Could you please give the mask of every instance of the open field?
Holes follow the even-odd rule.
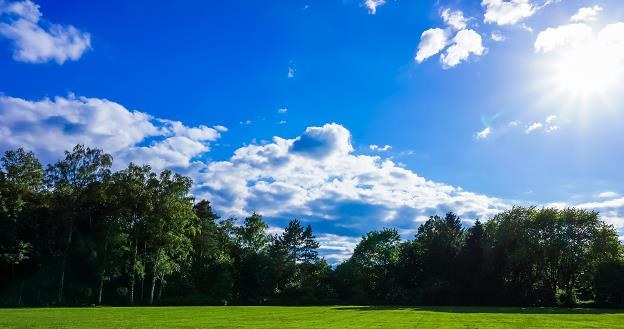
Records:
[[[146,307],[124,308],[50,308],[28,309],[0,309],[0,328],[326,328],[330,327],[339,328],[560,328],[624,328],[624,310],[533,308],[454,307],[377,307],[355,306],[335,306],[333,307]]]

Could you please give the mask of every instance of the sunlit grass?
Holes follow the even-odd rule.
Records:
[[[0,309],[0,328],[620,328],[624,327],[624,312],[616,310],[581,309],[533,308],[452,307],[381,307],[335,306],[333,307],[147,307],[125,308],[52,308],[30,309]]]

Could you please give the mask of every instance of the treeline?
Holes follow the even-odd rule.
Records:
[[[293,219],[280,234],[269,234],[267,225],[257,213],[241,220],[218,218],[207,200],[196,200],[190,195],[191,179],[167,170],[157,174],[148,166],[131,165],[117,172],[111,171],[112,157],[99,150],[78,145],[61,160],[44,168],[33,153],[21,149],[5,152],[0,162],[0,306],[183,304],[187,305],[236,304],[268,305],[353,304],[550,305],[570,305],[580,303],[624,305],[624,252],[615,230],[601,220],[596,212],[578,209],[543,209],[519,207],[500,213],[484,223],[477,221],[469,228],[463,227],[458,217],[450,212],[444,217],[433,216],[420,227],[413,240],[402,240],[395,229],[374,230],[363,236],[349,259],[333,268],[318,254],[319,246],[311,227]]]

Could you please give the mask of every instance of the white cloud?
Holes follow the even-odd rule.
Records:
[[[414,228],[417,219],[434,214],[453,210],[467,219],[485,218],[506,207],[505,203],[497,199],[465,191],[460,188],[427,180],[387,159],[377,156],[358,155],[353,152],[350,132],[338,124],[327,124],[320,127],[309,127],[301,136],[290,139],[274,137],[273,142],[263,145],[250,145],[239,148],[229,160],[205,163],[195,163],[190,173],[196,184],[196,194],[211,200],[219,212],[225,216],[234,215],[241,216],[256,211],[270,218],[287,218],[295,216],[318,224],[331,232],[342,229],[357,235],[386,224],[402,228]]]
[[[560,47],[565,46],[578,44],[586,42],[592,38],[592,28],[585,24],[567,24],[569,25],[564,25],[554,28],[549,28],[539,33],[534,44],[535,51],[538,52],[548,53]]]
[[[602,12],[603,8],[597,5],[592,6],[594,7],[584,7],[579,9],[570,19],[573,22],[588,22],[595,21],[599,13]]]
[[[288,112],[288,109],[286,108],[279,108],[277,112],[280,113],[284,113]]]
[[[543,124],[541,123],[536,122],[527,127],[527,128],[525,131],[526,134],[529,134],[535,131],[543,128]]]
[[[228,128],[224,126],[220,125],[216,125],[212,127],[214,128],[214,129],[220,132],[227,132],[228,130]]]
[[[337,264],[346,260],[350,257],[358,242],[360,241],[361,237],[342,236],[334,234],[323,234],[317,235],[317,239],[320,244],[319,250],[320,252],[330,264]]]
[[[548,116],[545,120],[546,123],[551,123],[557,119],[557,116],[555,115],[552,115]]]
[[[556,131],[560,129],[560,127],[556,125],[551,125],[553,126],[548,126],[545,130],[546,133],[551,133]]]
[[[289,66],[288,71],[287,77],[290,79],[294,78],[296,70],[295,68],[291,67],[290,68]]]
[[[618,193],[611,191],[608,191],[600,193],[596,195],[595,196],[595,197],[600,198],[616,198],[620,196]]]
[[[453,11],[448,8],[442,11],[441,16],[446,24],[452,27],[457,30],[462,30],[466,28],[468,20],[464,16],[462,10],[457,10]]]
[[[369,149],[373,151],[385,152],[386,151],[390,150],[392,147],[389,145],[380,146],[373,144],[371,145],[369,145]]]
[[[602,201],[585,203],[576,205],[576,207],[594,210],[599,212],[603,220],[609,224],[613,225],[619,232],[621,238],[624,234],[624,197],[613,196]]]
[[[508,123],[508,126],[511,127],[516,127],[521,123],[517,121],[512,121]]]
[[[490,36],[493,41],[498,42],[502,42],[506,40],[505,36],[500,33],[501,32],[495,31],[493,32],[492,32]]]
[[[453,44],[446,50],[446,53],[441,55],[441,60],[445,68],[453,67],[465,60],[472,54],[479,56],[483,54],[487,50],[483,47],[481,36],[474,30],[468,29],[459,31],[453,40]]]
[[[418,50],[415,59],[418,63],[421,63],[428,58],[437,54],[446,47],[447,42],[447,38],[446,33],[443,29],[437,28],[433,28],[427,30],[422,33],[420,43],[419,41]]]
[[[217,129],[201,125],[197,127],[188,127],[178,121],[155,118],[143,112],[129,110],[117,103],[104,99],[71,96],[32,101],[0,95],[0,149],[23,147],[34,151],[45,160],[52,161],[62,155],[64,150],[68,150],[78,143],[101,148],[119,160],[117,164],[122,165],[130,161],[149,164],[158,169],[169,167],[187,167],[193,158],[210,150],[209,143],[218,139],[220,135]]]
[[[366,0],[364,3],[364,4],[368,9],[370,14],[372,15],[376,14],[377,8],[377,7],[381,6],[385,4],[385,0]]]
[[[63,25],[45,22],[41,20],[42,14],[36,4],[29,0],[4,3],[0,1],[0,34],[11,41],[13,45],[13,58],[18,61],[33,63],[41,63],[53,60],[60,64],[68,60],[78,60],[86,50],[91,47],[90,35],[70,25]]]
[[[286,124],[288,122],[284,120],[282,120],[277,123],[281,125],[283,124]]]
[[[488,137],[491,133],[492,131],[490,127],[486,127],[486,128],[479,132],[475,134],[474,138],[478,140],[480,139],[484,139]]]
[[[533,15],[538,9],[535,5],[528,0],[482,0],[481,5],[485,7],[484,22],[487,23],[494,23],[498,25],[513,25]]]

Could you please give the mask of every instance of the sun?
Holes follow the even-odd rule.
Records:
[[[554,70],[553,75],[553,83],[558,92],[564,94],[573,99],[578,100],[588,100],[595,97],[605,98],[612,93],[622,76],[623,69],[621,59],[606,47],[597,42],[592,42],[567,49],[559,54],[554,60],[553,66]]]

